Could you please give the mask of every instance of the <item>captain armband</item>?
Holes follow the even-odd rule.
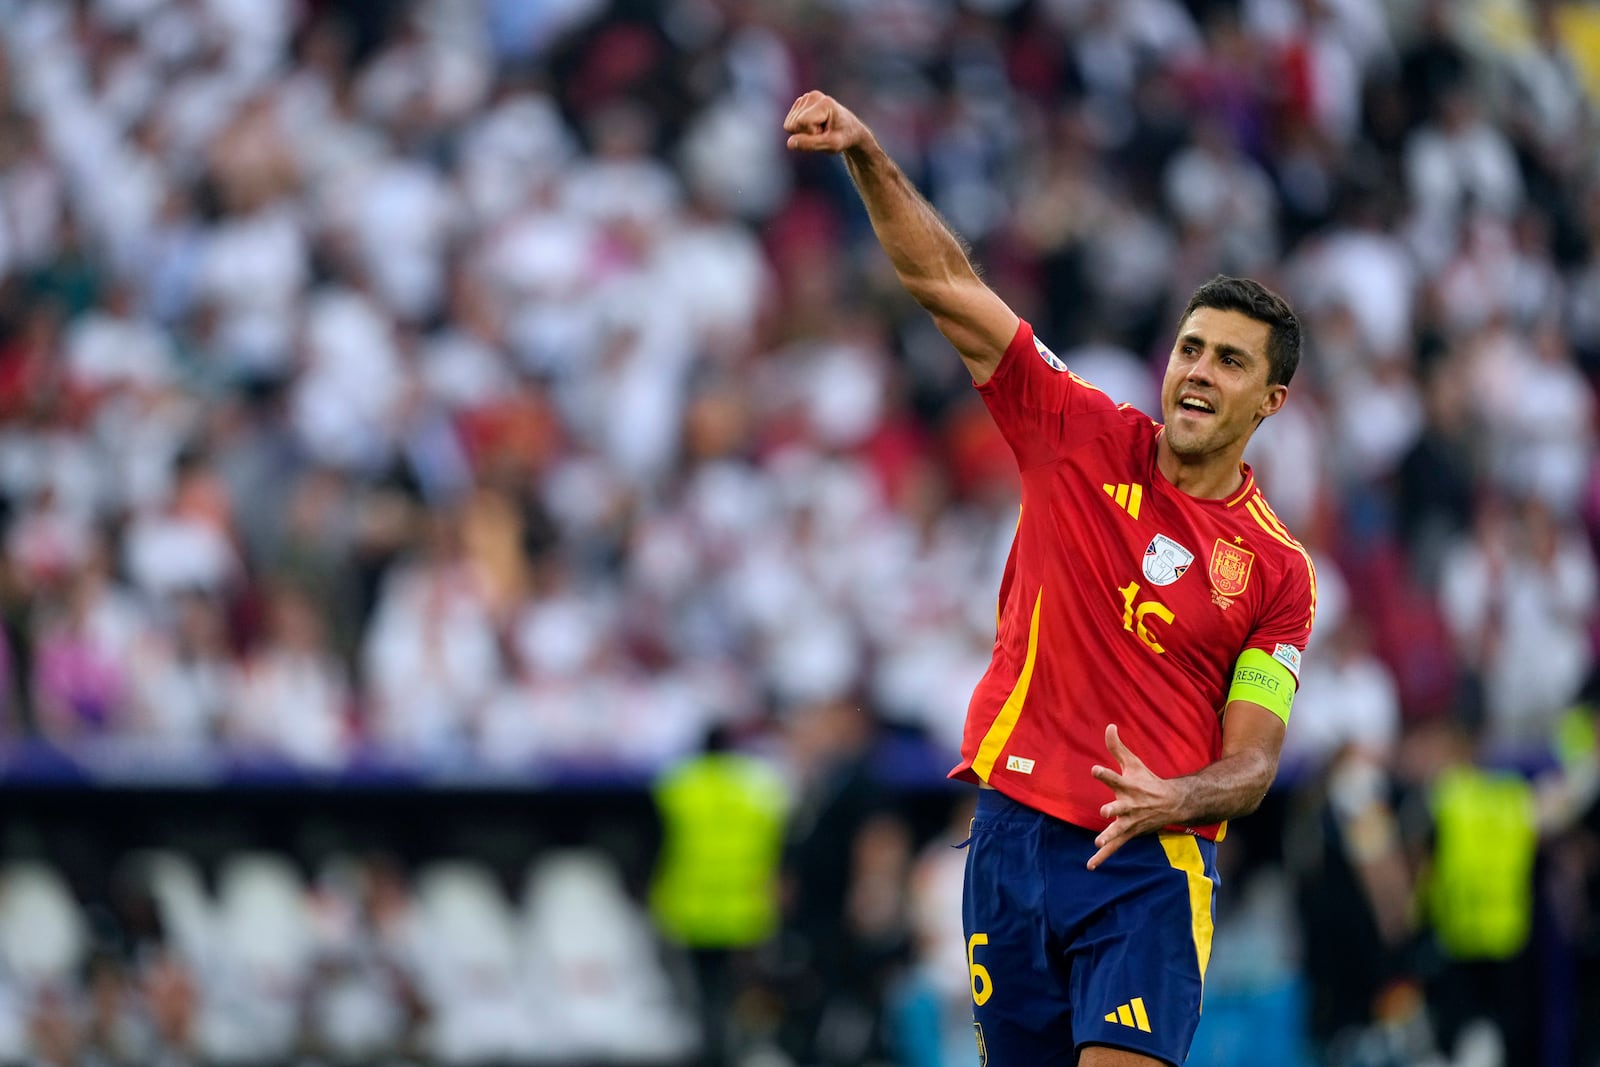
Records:
[[[1227,698],[1229,702],[1243,700],[1265,707],[1276,715],[1287,725],[1296,690],[1296,678],[1287,666],[1263,650],[1251,648],[1245,650],[1237,661]]]

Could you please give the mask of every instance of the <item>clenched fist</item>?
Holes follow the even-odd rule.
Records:
[[[799,97],[792,106],[784,122],[784,129],[788,132],[787,147],[801,151],[839,153],[865,144],[870,137],[867,127],[849,110],[828,95],[813,89]]]

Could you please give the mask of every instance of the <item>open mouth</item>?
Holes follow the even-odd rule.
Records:
[[[1178,405],[1179,410],[1192,415],[1201,416],[1208,416],[1216,414],[1214,406],[1202,398],[1189,396],[1180,399]]]

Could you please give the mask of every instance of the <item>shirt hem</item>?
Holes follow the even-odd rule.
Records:
[[[963,761],[948,773],[947,778],[977,784],[986,784],[1000,792],[1010,799],[1051,817],[1097,834],[1109,825],[1109,821],[1100,816],[1097,811],[1086,811],[1079,807],[1052,799],[1036,791],[1016,788],[1018,783],[1010,779],[992,775],[986,780],[981,778],[968,761]],[[1186,833],[1213,842],[1218,841],[1223,824],[1212,824],[1200,826],[1173,825],[1162,828],[1162,832]]]

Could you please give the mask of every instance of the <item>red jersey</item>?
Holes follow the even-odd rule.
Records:
[[[1192,774],[1220,757],[1224,706],[1236,660],[1246,648],[1261,648],[1296,674],[1313,621],[1317,585],[1309,556],[1267,506],[1246,464],[1242,487],[1227,499],[1199,499],[1179,491],[1156,468],[1161,425],[1075,376],[1022,322],[992,378],[978,388],[1021,470],[1021,513],[1000,588],[997,636],[990,665],[970,699],[960,762],[950,776],[988,783],[1022,803],[1097,832],[1108,824],[1098,811],[1114,794],[1089,774],[1095,764],[1115,766],[1103,743],[1106,724],[1116,723],[1125,745],[1162,778]],[[1221,826],[1184,827],[1214,840]]]

